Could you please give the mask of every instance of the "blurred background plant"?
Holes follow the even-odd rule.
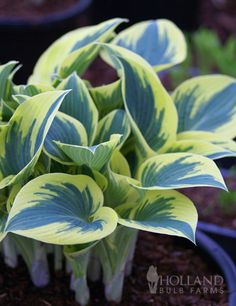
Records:
[[[191,77],[205,74],[218,73],[236,77],[236,38],[233,36],[229,37],[225,42],[221,42],[220,38],[215,31],[204,28],[202,28],[197,31],[192,34],[193,35],[186,34],[188,45],[188,56],[184,63],[177,66],[169,72],[170,78],[170,86],[172,90],[181,83]]]
[[[229,192],[220,192],[219,199],[219,205],[223,215],[231,215],[231,214],[236,212],[236,190]]]
[[[223,216],[229,216],[236,215],[236,166],[232,166],[230,170],[227,171],[227,180],[229,187],[230,192],[225,192],[219,191],[218,202],[219,207],[221,212]]]

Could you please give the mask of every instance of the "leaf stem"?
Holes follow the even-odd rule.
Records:
[[[55,271],[59,271],[62,270],[63,264],[63,251],[62,246],[58,245],[55,245],[54,248],[54,267]]]
[[[2,243],[3,249],[4,261],[6,265],[12,268],[16,268],[18,264],[18,256],[17,252],[16,247],[12,238],[10,235],[7,235],[4,239]]]

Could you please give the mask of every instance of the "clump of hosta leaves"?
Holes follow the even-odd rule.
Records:
[[[10,62],[0,67],[1,126],[0,131],[0,185],[1,212],[0,227],[4,254],[12,266],[16,265],[18,252],[23,256],[31,274],[32,279],[37,286],[45,285],[49,280],[47,258],[46,253],[54,253],[55,269],[61,269],[64,260],[71,277],[71,288],[75,291],[77,301],[84,305],[89,302],[89,290],[86,277],[96,280],[103,276],[106,298],[115,301],[121,300],[124,276],[131,272],[138,230],[186,237],[194,242],[197,219],[197,213],[192,201],[176,190],[185,187],[210,186],[225,189],[225,184],[219,171],[212,159],[235,155],[235,144],[232,140],[236,135],[236,83],[234,79],[224,76],[207,76],[195,78],[182,84],[170,95],[159,81],[158,72],[180,63],[186,56],[186,44],[181,31],[170,21],[164,20],[141,22],[115,35],[115,30],[124,20],[117,18],[92,26],[72,31],[58,40],[45,51],[38,61],[27,85],[15,86],[12,80],[17,62]],[[118,79],[114,83],[94,88],[82,76],[98,55],[117,71]]]

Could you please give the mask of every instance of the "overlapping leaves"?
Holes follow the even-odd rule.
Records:
[[[1,188],[20,182],[24,185],[14,197],[9,209],[9,217],[4,209],[0,218],[0,238],[10,232],[49,243],[69,245],[85,244],[98,241],[110,235],[117,228],[117,222],[121,225],[135,230],[139,229],[154,232],[182,236],[194,241],[197,218],[197,213],[192,202],[174,189],[186,187],[209,186],[226,189],[223,179],[212,159],[235,155],[236,149],[232,139],[235,135],[235,80],[220,76],[193,79],[183,84],[170,96],[161,83],[156,73],[181,62],[185,58],[186,47],[182,32],[170,22],[165,20],[144,22],[123,31],[115,37],[114,29],[124,20],[116,18],[96,26],[88,27],[70,32],[58,40],[41,56],[27,85],[12,87],[13,91],[8,97],[15,107],[9,109],[9,121],[4,122],[0,130],[0,170]],[[82,78],[86,70],[99,53],[117,72],[119,79],[112,83],[94,88]],[[128,152],[137,160],[135,169],[132,165]],[[6,80],[14,65],[7,65]],[[51,171],[56,173],[40,175]],[[30,175],[37,176],[33,180]]]

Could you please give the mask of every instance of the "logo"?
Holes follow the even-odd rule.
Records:
[[[157,291],[158,275],[157,271],[157,267],[151,266],[150,266],[147,273],[148,286],[150,291],[150,293],[155,294]]]
[[[146,275],[148,283],[149,290],[151,294],[189,294],[193,295],[202,294],[206,295],[209,294],[224,294],[224,280],[222,276],[218,275],[209,275],[205,276],[203,275],[199,276],[187,275],[175,275],[177,274],[169,275],[162,275],[158,274],[156,266],[151,265],[148,270]]]

